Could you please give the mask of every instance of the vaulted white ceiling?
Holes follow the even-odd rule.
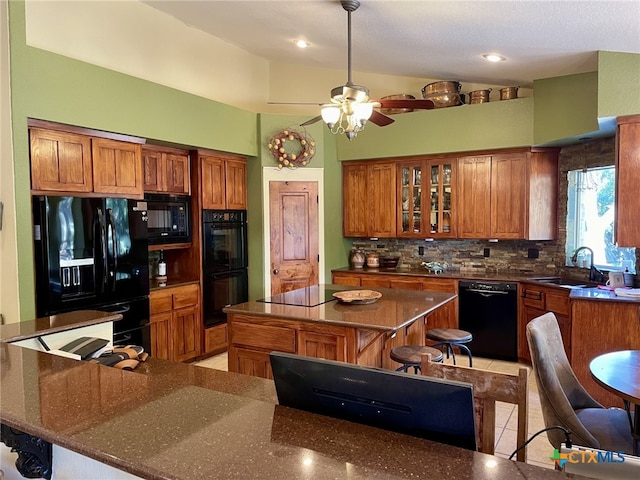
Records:
[[[509,1],[361,0],[361,5],[352,15],[353,71],[500,85],[532,86],[533,80],[597,70],[596,53],[599,50],[640,54],[640,0],[590,1],[513,0]],[[146,4],[171,15],[185,23],[266,59],[278,62],[347,70],[347,14],[338,0],[261,1],[146,0]],[[504,62],[490,63],[481,58],[483,53],[499,53],[508,59]],[[304,50],[294,47],[294,39],[306,39],[311,45]]]

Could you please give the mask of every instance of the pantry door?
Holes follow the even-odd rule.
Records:
[[[270,181],[269,187],[270,229],[270,260],[271,295],[319,284],[318,194],[318,183],[302,181]]]

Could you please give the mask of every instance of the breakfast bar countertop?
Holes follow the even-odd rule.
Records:
[[[273,381],[151,358],[134,371],[126,371],[92,363],[78,361],[3,343],[1,356],[2,388],[0,394],[0,420],[4,424],[145,479],[198,480],[206,478],[245,479],[255,478],[266,479],[296,478],[369,480],[423,478],[443,479],[544,479],[569,478],[564,473],[341,420],[277,406]]]
[[[79,310],[77,311],[44,317],[37,318],[33,320],[0,325],[0,342],[14,342],[32,338],[44,335],[52,334],[82,327],[121,320],[123,318],[121,314],[92,310]]]

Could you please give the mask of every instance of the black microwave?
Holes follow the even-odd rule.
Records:
[[[169,195],[155,194],[145,194],[145,199],[147,203],[147,214],[148,218],[147,223],[149,244],[162,244],[185,243],[191,242],[190,213],[190,196]]]

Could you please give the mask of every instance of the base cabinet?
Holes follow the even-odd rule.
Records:
[[[281,318],[254,316],[239,314],[228,314],[229,339],[228,364],[229,371],[267,378],[272,378],[269,356],[269,352],[276,351],[363,365],[380,367],[381,332],[331,325],[317,325],[312,323]]]
[[[202,330],[200,314],[199,287],[194,284],[157,290],[150,293],[150,309],[152,356],[178,362],[182,362],[194,360],[201,354]]]
[[[571,337],[572,341],[571,364],[575,374],[579,381],[596,400],[606,406],[623,406],[620,398],[609,392],[599,385],[592,379],[589,367],[590,362],[597,356],[614,351],[640,349],[640,305],[635,302],[618,302],[578,300],[574,298],[571,309],[572,321]]]
[[[521,287],[521,292],[519,310],[518,335],[518,357],[527,363],[531,363],[531,357],[526,336],[526,325],[532,320],[548,312],[554,313],[558,322],[567,358],[571,360],[572,344],[572,335],[571,306],[569,297],[570,291],[566,289],[561,289],[522,282]]]
[[[227,324],[225,323],[204,329],[204,348],[202,354],[205,355],[211,355],[223,352],[227,350],[228,339],[227,328]]]

